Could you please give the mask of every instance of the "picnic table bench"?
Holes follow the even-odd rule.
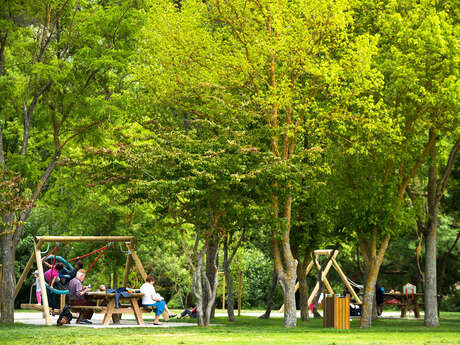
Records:
[[[115,293],[97,292],[88,292],[86,297],[99,302],[99,305],[91,306],[82,306],[74,305],[70,306],[72,312],[80,312],[86,310],[91,310],[95,313],[100,314],[105,314],[103,321],[103,325],[108,325],[111,318],[114,324],[119,324],[121,319],[122,314],[134,314],[138,325],[144,325],[144,323],[141,310],[138,303],[138,299],[142,298],[144,294],[142,293],[130,293],[130,297],[119,296],[119,301],[128,300],[130,304],[123,304],[116,308]],[[100,302],[102,302],[103,306]]]
[[[137,322],[140,325],[144,325],[142,314],[145,313],[150,313],[156,308],[152,307],[141,307],[139,304],[139,299],[143,297],[144,293],[131,293],[129,297],[119,296],[119,307],[116,309],[115,293],[97,292],[88,292],[87,295],[92,300],[96,301],[97,305],[93,306],[80,306],[76,305],[70,306],[72,312],[80,312],[86,310],[91,310],[97,314],[105,314],[103,321],[103,325],[108,325],[111,318],[114,324],[119,324],[122,316],[122,314],[134,314]],[[163,319],[168,322],[169,317],[166,311],[163,314]],[[126,302],[128,299],[129,304],[121,302]]]

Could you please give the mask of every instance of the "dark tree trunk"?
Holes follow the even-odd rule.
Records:
[[[371,327],[374,313],[374,309],[376,297],[376,285],[378,276],[385,252],[388,246],[390,238],[389,236],[384,237],[379,249],[377,251],[377,229],[374,229],[370,238],[367,239],[360,235],[360,245],[366,267],[366,274],[365,287],[362,308],[362,314],[360,322],[360,327],[365,328]]]
[[[428,186],[428,219],[426,228],[425,245],[425,282],[424,291],[425,313],[424,320],[425,326],[432,327],[439,327],[437,293],[437,247],[436,249],[437,239],[438,215],[439,200],[437,196],[437,184],[438,180],[436,163],[437,155],[436,147],[434,147],[431,154],[431,164],[429,169]]]
[[[224,241],[224,259],[223,266],[225,277],[227,284],[227,310],[228,318],[231,322],[235,321],[234,308],[233,285],[233,281],[230,270],[230,266],[231,262],[229,262],[228,247],[228,241],[231,240],[227,237]]]
[[[269,293],[267,297],[267,304],[265,313],[260,316],[259,317],[259,318],[264,319],[269,319],[270,317],[271,312],[273,304],[274,295],[276,290],[277,282],[278,284],[278,279],[275,267],[274,267],[272,275],[272,280],[270,289]]]
[[[299,297],[300,315],[302,321],[309,321],[309,314],[308,309],[309,311],[308,300],[308,288],[306,272],[309,254],[310,253],[305,253],[305,257],[301,264],[298,265],[297,270],[297,275],[299,283]]]
[[[217,238],[215,242],[208,240],[206,242],[206,252],[214,256],[212,262],[207,256],[206,261],[209,265],[206,270],[202,275],[204,277],[205,287],[206,304],[204,304],[204,322],[206,326],[210,324],[215,308],[215,302],[217,293],[218,281],[218,275],[217,258],[219,243]],[[211,268],[208,272],[208,267]]]
[[[213,284],[215,277],[218,273],[217,262],[218,257],[217,257],[219,246],[219,242],[216,231],[215,233],[207,239],[206,250],[206,277],[211,284]],[[212,292],[207,290],[209,289],[204,289],[203,303],[207,306],[209,302],[213,299],[211,295],[208,295]],[[214,318],[215,312],[215,297],[213,303],[211,307],[210,319]]]
[[[312,259],[314,259],[314,267],[316,268],[317,272],[317,278],[318,290],[312,302],[313,306],[313,314],[314,318],[320,318],[323,317],[319,314],[318,309],[319,305],[318,301],[320,296],[323,291],[322,273],[321,266],[318,265],[316,260],[316,256]]]
[[[2,261],[2,269],[3,269],[0,293],[1,295],[0,300],[2,301],[0,310],[1,314],[0,318],[0,322],[5,323],[14,323],[14,297],[13,299],[16,283],[14,259],[15,257],[15,246],[12,234],[5,234],[0,237],[2,251],[1,255]]]

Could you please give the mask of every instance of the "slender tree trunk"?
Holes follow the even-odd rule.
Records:
[[[314,318],[319,318],[323,317],[318,312],[319,303],[318,303],[321,293],[323,293],[323,289],[322,272],[321,266],[318,265],[316,256],[313,257],[314,262],[314,266],[317,272],[317,278],[318,290],[312,301],[313,307],[313,314]]]
[[[373,307],[375,303],[375,289],[379,272],[383,259],[386,250],[391,236],[387,235],[383,240],[377,253],[377,229],[374,229],[370,239],[366,241],[364,238],[360,238],[360,243],[366,264],[369,268],[365,270],[368,272],[365,287],[362,309],[362,314],[360,322],[360,327],[365,328],[371,327],[373,316]],[[367,242],[367,245],[363,244]]]
[[[446,273],[447,265],[449,257],[454,249],[457,248],[457,244],[460,238],[460,231],[459,231],[454,242],[447,252],[444,255],[442,260],[440,278],[439,276],[438,285],[438,294],[441,294],[443,287],[444,280],[446,276]]]
[[[437,194],[437,181],[438,183],[436,162],[437,154],[436,147],[433,147],[431,155],[431,162],[429,170],[428,185],[428,219],[426,228],[425,245],[425,280],[424,293],[425,311],[424,320],[425,326],[432,327],[439,327],[437,293],[437,250],[436,246],[437,242],[438,213],[439,201]]]
[[[228,243],[229,239],[227,236],[224,240],[224,258],[223,265],[224,273],[227,284],[227,310],[228,318],[231,322],[235,321],[234,308],[233,285],[233,280],[231,276],[230,268],[230,264],[228,254]],[[225,293],[223,290],[223,294]]]
[[[309,311],[308,300],[308,288],[306,272],[307,265],[306,264],[308,256],[309,258],[309,253],[305,253],[305,257],[301,264],[298,264],[297,271],[297,275],[299,283],[299,301],[301,320],[304,321],[309,321],[309,314],[308,309]]]
[[[197,315],[197,325],[201,327],[206,326],[204,316],[203,301],[202,274],[203,253],[196,256],[196,260],[192,274],[193,280],[193,285],[192,283],[194,294],[196,299]]]
[[[284,293],[284,327],[288,328],[292,328],[296,327],[296,320],[295,286],[297,278],[297,261],[294,257],[291,250],[290,241],[291,214],[292,196],[289,195],[286,199],[283,209],[283,217],[286,221],[285,230],[281,235],[281,239],[277,238],[278,233],[274,231],[272,239],[275,265],[278,277]],[[278,204],[275,197],[274,202],[275,217],[278,218]]]
[[[208,248],[206,248],[206,252],[209,253],[211,252],[214,256],[213,257],[214,261],[210,262],[207,257],[207,263],[209,262],[210,265],[212,265],[212,269],[213,275],[206,268],[206,272],[201,273],[203,278],[204,276],[205,286],[206,304],[204,304],[205,309],[204,320],[205,326],[208,326],[213,315],[213,311],[215,307],[215,301],[217,294],[218,280],[217,257],[217,251],[216,251],[214,255],[214,250],[215,244],[208,240],[206,245]],[[219,245],[217,241],[217,248],[218,250]],[[208,247],[213,247],[211,249]]]
[[[267,297],[267,304],[265,313],[260,316],[259,317],[259,318],[264,319],[269,319],[270,317],[271,312],[273,304],[274,295],[276,290],[276,287],[278,282],[278,278],[275,266],[272,275],[272,280],[270,289],[269,293]]]
[[[207,238],[206,247],[206,277],[209,282],[214,282],[214,277],[218,275],[217,262],[218,257],[217,257],[219,246],[219,241],[217,237],[217,232],[215,231],[213,232],[215,233]],[[212,295],[208,295],[213,291],[208,289],[204,289],[204,300],[203,298],[204,305],[208,305],[209,301],[213,299]],[[211,312],[208,316],[212,319],[215,313],[215,297],[213,303],[211,307]]]
[[[15,257],[15,247],[12,234],[6,234],[0,237],[1,245],[2,249],[1,256],[3,268],[1,287],[0,291],[1,297],[0,322],[5,323],[14,323],[14,297],[13,299],[16,283],[14,259]]]

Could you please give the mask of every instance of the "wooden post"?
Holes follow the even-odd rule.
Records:
[[[61,294],[60,297],[60,304],[59,313],[61,313],[64,308],[66,304],[66,296],[65,294]]]
[[[361,300],[360,299],[350,284],[347,278],[336,261],[335,258],[332,259],[334,267],[338,273],[344,283],[349,291],[356,302],[356,303],[361,304]]]
[[[35,258],[35,253],[32,253],[32,254],[29,259],[16,285],[14,297],[15,300],[26,278],[28,273],[29,273],[30,269],[34,262]],[[0,281],[1,283],[1,279]]]
[[[240,268],[239,273],[239,277],[238,294],[238,316],[242,315],[241,314],[241,304],[242,286],[242,272]]]
[[[42,264],[40,248],[41,247],[41,243],[39,240],[38,246],[34,241],[34,249],[37,265],[38,272],[39,274],[40,286],[42,293],[42,297],[43,311],[45,319],[45,321],[47,325],[51,325],[50,315],[47,293],[47,289],[46,289],[44,273]]]
[[[131,250],[131,255],[134,260],[136,267],[144,280],[146,279],[147,275],[139,258],[137,255],[136,251],[133,248],[133,246],[130,242],[129,246],[130,252]]]

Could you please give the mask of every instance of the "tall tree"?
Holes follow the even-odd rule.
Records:
[[[153,4],[148,29],[143,34],[144,80],[148,79],[152,89],[156,89],[158,99],[193,115],[194,119],[246,123],[248,138],[257,149],[270,154],[267,169],[270,179],[265,187],[270,194],[272,215],[275,220],[272,237],[274,260],[278,278],[284,289],[284,326],[296,327],[295,290],[297,263],[292,253],[290,241],[292,203],[303,177],[311,171],[311,167],[301,164],[303,156],[314,156],[318,149],[305,150],[298,142],[305,123],[312,128],[318,128],[315,119],[332,116],[339,112],[346,112],[349,106],[365,95],[364,91],[374,87],[370,64],[373,43],[367,35],[351,37],[351,14],[345,1],[314,1],[307,4],[301,1],[227,1],[213,0],[208,2],[182,1],[180,11],[168,1]]]
[[[15,272],[14,268],[15,250],[33,205],[37,202],[50,181],[50,177],[62,155],[79,138],[86,138],[105,122],[113,112],[111,96],[119,90],[125,76],[124,70],[126,62],[133,50],[132,42],[129,38],[136,26],[126,26],[129,17],[130,24],[135,24],[135,12],[130,1],[107,4],[103,7],[95,3],[76,0],[64,1],[21,1],[9,0],[1,5],[0,38],[0,95],[2,99],[0,111],[0,169],[13,171],[14,175],[24,178],[24,186],[20,192],[28,192],[31,203],[19,214],[8,213],[0,215],[3,220],[0,232],[5,234],[0,238],[2,251],[3,277],[0,293],[4,302],[1,309],[1,322],[13,322],[13,308],[15,281]]]
[[[377,3],[363,0],[356,9],[356,30],[379,34],[379,53],[374,60],[385,78],[384,89],[381,98],[390,117],[387,117],[387,127],[392,129],[387,138],[379,138],[374,149],[374,158],[365,164],[368,168],[361,180],[371,181],[377,177],[380,182],[373,188],[376,194],[369,199],[375,201],[372,206],[374,214],[369,220],[367,227],[370,231],[359,228],[363,257],[369,266],[361,327],[369,327],[372,313],[371,308],[378,272],[392,232],[399,230],[404,219],[401,214],[405,207],[406,188],[423,165],[428,162],[435,148],[439,132],[452,132],[458,125],[458,62],[455,58],[458,54],[458,39],[451,10],[447,9],[447,4],[443,2],[437,4],[427,1],[393,1]],[[349,185],[361,183],[352,172],[348,179]],[[388,140],[385,150],[376,148]],[[427,312],[426,317],[431,318],[432,312]],[[355,162],[360,162],[360,157],[356,156]],[[371,170],[380,172],[375,176]]]

